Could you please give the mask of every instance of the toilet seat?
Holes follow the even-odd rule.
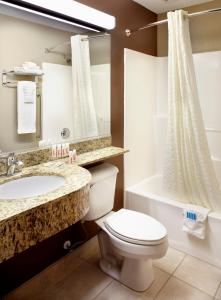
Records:
[[[107,230],[114,236],[118,238],[123,241],[139,245],[149,245],[147,246],[155,245],[159,245],[167,240],[167,231],[165,227],[159,222],[155,219],[146,214],[126,209],[122,209],[109,216],[104,220],[104,224]]]

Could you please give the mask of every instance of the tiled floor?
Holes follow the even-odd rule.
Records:
[[[5,300],[104,300],[205,300],[221,300],[221,270],[209,264],[192,257],[174,249],[170,248],[167,254],[164,258],[154,262],[155,280],[149,289],[142,293],[134,292],[101,272],[98,266],[99,254],[99,250],[97,238],[95,237],[79,248],[58,261],[5,297]]]

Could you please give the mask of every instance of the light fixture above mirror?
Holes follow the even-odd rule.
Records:
[[[43,18],[60,22],[68,25],[72,25],[83,28],[97,31],[110,30],[115,29],[115,17],[85,5],[72,0],[63,0],[61,1],[57,0],[53,1],[35,0],[10,0],[12,1],[4,0],[0,0],[0,6],[2,13],[8,14],[10,15],[11,11],[15,12],[16,9],[18,15],[21,14],[24,19],[25,14],[27,18],[29,14],[31,14],[42,19]]]

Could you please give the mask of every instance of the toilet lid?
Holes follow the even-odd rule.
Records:
[[[128,242],[136,244],[145,245],[153,245],[162,243],[167,236],[167,231],[165,227],[159,222],[155,219],[146,214],[126,209],[122,209],[117,212],[106,218],[104,222],[105,226],[110,233],[122,240]]]

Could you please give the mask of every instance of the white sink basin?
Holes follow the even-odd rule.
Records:
[[[54,176],[37,176],[25,177],[10,181],[1,185],[0,186],[0,199],[18,199],[37,196],[45,194],[53,191],[65,184],[65,179],[60,176],[56,176],[52,175]]]

